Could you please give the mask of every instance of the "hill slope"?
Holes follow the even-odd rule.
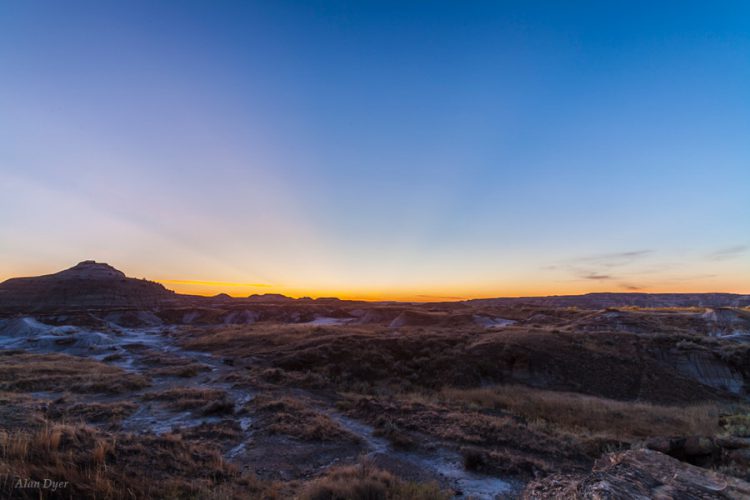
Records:
[[[124,273],[105,263],[98,263],[94,261],[84,261],[71,268],[54,274],[35,277],[11,278],[0,284],[0,311],[44,311],[113,308],[151,308],[159,305],[174,297],[175,293],[154,282],[126,277]]]

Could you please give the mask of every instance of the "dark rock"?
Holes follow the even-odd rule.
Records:
[[[689,457],[691,456],[710,455],[716,452],[718,449],[714,442],[710,438],[694,436],[686,439],[684,447],[685,454]]]
[[[524,499],[562,498],[581,499],[657,498],[703,499],[714,498],[738,499],[750,497],[750,483],[736,478],[681,462],[662,453],[651,450],[631,450],[606,455],[597,461],[590,474],[584,475],[554,475],[528,484],[522,495]]]

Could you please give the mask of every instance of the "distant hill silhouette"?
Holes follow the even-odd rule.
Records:
[[[592,293],[580,295],[569,295],[537,297],[502,298],[480,299],[470,300],[465,302],[475,305],[493,305],[500,306],[520,304],[553,307],[576,307],[586,309],[601,309],[609,307],[737,307],[750,306],[750,295],[722,293],[610,293]]]
[[[81,262],[69,269],[53,274],[35,277],[11,278],[0,284],[0,310],[43,311],[86,309],[151,308],[174,298],[176,294],[158,283],[145,280],[130,278],[110,265],[89,260]]]

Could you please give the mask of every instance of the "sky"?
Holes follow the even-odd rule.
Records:
[[[259,293],[374,299],[431,300],[612,291],[750,293],[750,2],[367,1],[291,2],[0,1],[0,279],[57,272],[87,258],[107,262],[133,276],[154,279],[179,292],[244,296]]]

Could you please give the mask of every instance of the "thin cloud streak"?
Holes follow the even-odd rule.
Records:
[[[645,249],[626,251],[584,256],[568,259],[552,264],[541,267],[542,270],[549,271],[553,271],[557,270],[566,272],[575,276],[576,280],[599,281],[607,281],[620,279],[609,271],[613,269],[625,267],[635,262],[652,254],[653,250]]]
[[[746,245],[735,245],[735,246],[719,249],[706,255],[706,259],[713,261],[719,261],[728,260],[739,256],[747,252],[750,248],[750,246]]]
[[[597,264],[606,267],[617,267],[628,264],[634,261],[653,253],[653,250],[644,249],[646,250],[640,250],[619,252],[585,256],[571,259],[567,262],[574,263],[586,263]]]
[[[624,283],[620,283],[619,286],[622,289],[630,291],[637,291],[642,290],[645,288],[644,287],[632,284]]]
[[[707,279],[715,278],[719,276],[718,274],[711,274],[707,273],[705,274],[696,274],[681,276],[675,276],[664,278],[663,277],[662,281],[667,282],[676,282],[693,281]]]
[[[580,277],[587,280],[611,280],[615,279],[615,277],[610,275],[602,274],[598,274],[593,273],[582,276]]]

